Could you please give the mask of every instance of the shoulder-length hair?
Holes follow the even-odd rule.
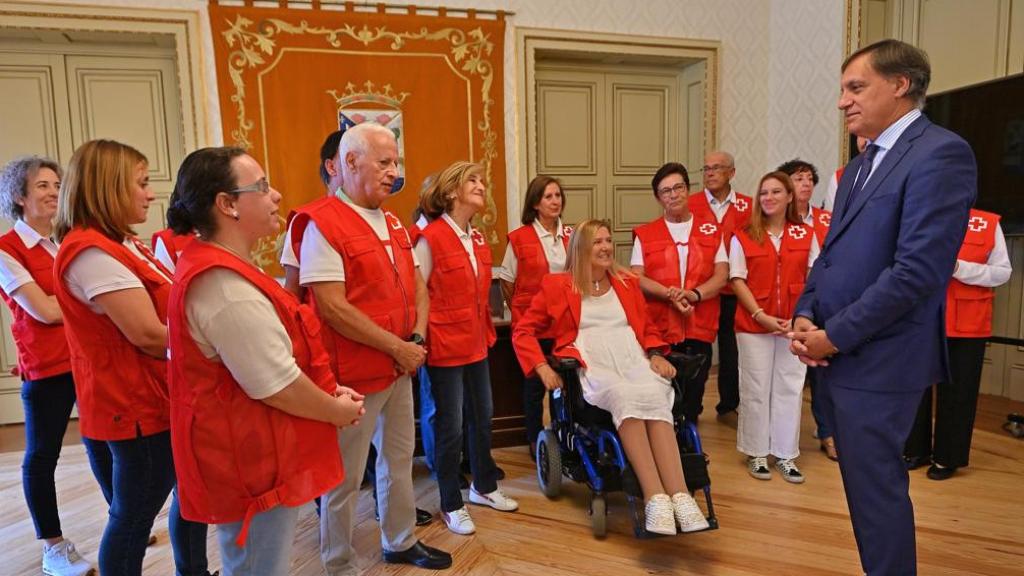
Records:
[[[543,198],[547,186],[553,183],[557,185],[562,198],[562,211],[564,211],[566,204],[566,198],[560,180],[554,177],[543,175],[537,175],[529,184],[526,192],[521,219],[521,223],[524,225],[532,224],[538,215],[538,211],[536,207]]]
[[[484,171],[481,165],[466,161],[456,161],[441,171],[437,176],[431,187],[421,194],[421,206],[423,214],[431,221],[450,211],[453,207],[460,189],[474,175],[483,177]]]
[[[573,280],[573,288],[584,297],[589,297],[591,293],[590,287],[594,284],[591,265],[591,256],[595,237],[598,230],[604,228],[611,234],[611,224],[606,220],[591,219],[582,222],[575,227],[570,237],[565,271],[570,273]],[[625,277],[634,277],[635,275],[614,261],[608,273],[620,281]]]
[[[24,208],[17,200],[23,200],[27,197],[30,183],[38,174],[41,169],[47,168],[53,171],[58,177],[62,179],[62,170],[59,164],[51,159],[37,156],[23,156],[12,160],[0,170],[0,216],[14,222],[23,218],[24,214]]]
[[[62,240],[71,229],[77,227],[94,228],[113,240],[120,242],[126,237],[135,233],[131,226],[132,199],[135,168],[141,163],[148,164],[147,158],[134,147],[111,140],[93,140],[82,145],[74,152],[62,183],[54,232],[58,241]]]
[[[767,218],[764,214],[759,199],[761,187],[768,180],[773,179],[782,183],[790,198],[785,214],[785,222],[793,224],[802,224],[795,200],[795,188],[786,172],[774,171],[762,176],[754,195],[750,219],[744,230],[752,239],[759,243],[763,243],[766,235]]]

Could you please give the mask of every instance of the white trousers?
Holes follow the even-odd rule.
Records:
[[[789,459],[799,457],[799,437],[803,390],[806,368],[789,350],[789,341],[786,337],[767,334],[737,333],[740,401],[737,435],[737,449],[746,455],[760,457],[772,455],[780,459]]]
[[[377,449],[376,476],[382,548],[387,551],[404,551],[418,542],[415,533],[415,507],[412,476],[412,462],[415,438],[414,410],[411,379],[403,375],[384,391],[366,395],[364,406],[366,412],[358,425],[341,428],[338,439],[345,469],[345,477],[341,484],[323,495],[321,502],[321,555],[327,576],[353,576],[361,573],[356,560],[356,551],[352,540],[356,507],[371,440]]]

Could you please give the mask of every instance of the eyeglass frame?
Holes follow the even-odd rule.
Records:
[[[237,194],[249,192],[261,192],[265,194],[270,192],[271,186],[269,181],[265,176],[252,184],[227,191],[226,192],[230,194]]]
[[[659,198],[664,198],[670,196],[674,192],[682,195],[688,193],[688,187],[684,182],[680,182],[670,187],[668,186],[657,189],[656,193]]]
[[[701,173],[716,172],[722,172],[726,171],[730,169],[734,169],[734,166],[728,165],[722,165],[717,164],[713,165],[705,165],[701,167]]]

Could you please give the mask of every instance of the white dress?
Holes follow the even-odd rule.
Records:
[[[586,366],[580,373],[583,395],[587,402],[611,413],[616,429],[627,418],[672,422],[671,408],[674,398],[674,392],[669,382],[651,370],[650,363],[627,320],[624,310],[614,289],[601,296],[583,298],[581,305],[581,317],[579,330],[575,344]]]

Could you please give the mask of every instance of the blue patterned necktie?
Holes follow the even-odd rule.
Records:
[[[863,153],[863,159],[844,208],[848,209],[851,206],[857,194],[861,192],[872,171],[872,167],[875,156],[879,149],[878,145],[873,144],[868,145]]]

